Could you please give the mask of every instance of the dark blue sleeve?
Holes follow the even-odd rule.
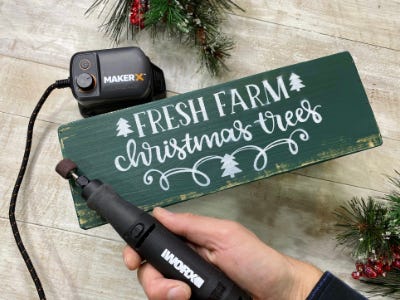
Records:
[[[307,298],[307,300],[336,300],[340,299],[347,300],[364,300],[368,299],[357,292],[345,283],[333,275],[329,272],[325,272],[319,281],[311,292]]]

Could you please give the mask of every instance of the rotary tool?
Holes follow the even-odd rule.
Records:
[[[87,202],[88,207],[94,210],[108,221],[118,233],[140,256],[154,267],[167,278],[183,281],[190,286],[192,293],[192,299],[203,300],[251,300],[250,296],[218,269],[204,260],[200,255],[187,245],[182,238],[172,233],[152,216],[136,206],[122,198],[111,186],[96,179],[92,180],[78,173],[77,165],[69,159],[64,159],[56,165],[56,172],[66,179],[72,179],[76,185],[82,189],[82,196]]]

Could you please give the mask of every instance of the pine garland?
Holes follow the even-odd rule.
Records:
[[[232,0],[149,0],[148,5],[149,9],[144,13],[143,18],[144,22],[143,27],[151,30],[153,38],[157,37],[159,33],[167,32],[169,36],[176,37],[176,40],[186,45],[193,45],[198,49],[200,58],[199,59],[201,66],[206,68],[214,76],[219,74],[222,69],[226,69],[225,60],[230,56],[229,52],[233,49],[234,45],[232,38],[227,36],[220,31],[219,27],[226,13],[236,8],[240,8]],[[129,39],[129,31],[132,37],[141,30],[141,26],[134,26],[129,22],[129,18],[134,0],[116,0],[112,5],[110,0],[96,0],[87,11],[88,15],[100,9],[99,17],[104,16],[105,6],[113,5],[105,16],[105,20],[101,26],[106,35],[110,36],[117,45],[120,40],[122,34],[125,30]]]
[[[381,198],[376,199],[369,197],[366,201],[362,198],[353,198],[347,204],[340,207],[334,213],[339,221],[337,225],[340,230],[336,237],[338,244],[346,246],[352,249],[352,255],[357,260],[356,265],[356,271],[352,273],[353,277],[374,286],[368,292],[393,298],[400,299],[400,173],[396,171],[398,178],[392,177],[388,177],[395,190]]]
[[[361,281],[370,285],[372,287],[365,291],[376,296],[382,296],[389,297],[393,299],[400,299],[400,268],[394,268],[384,277],[380,277],[373,279],[366,278],[362,278]]]
[[[389,208],[377,202],[370,196],[366,202],[363,198],[354,198],[346,205],[340,207],[335,213],[339,221],[337,226],[341,228],[341,232],[336,236],[337,242],[341,245],[345,245],[353,249],[352,255],[357,259],[363,260],[376,257],[378,254],[390,260],[392,259],[392,248],[396,245],[400,244],[399,236],[392,232],[391,219],[389,216]]]
[[[397,235],[400,235],[400,172],[396,171],[398,178],[393,177],[389,177],[389,181],[390,181],[392,185],[398,189],[393,191],[389,194],[384,197],[384,199],[390,201],[392,204],[392,209],[391,209],[389,214],[390,214],[391,225],[393,232],[397,233]]]

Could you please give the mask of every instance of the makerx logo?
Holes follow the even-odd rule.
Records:
[[[144,81],[144,77],[147,75],[144,73],[133,73],[131,74],[114,75],[110,76],[104,76],[104,84],[112,83],[131,82]]]

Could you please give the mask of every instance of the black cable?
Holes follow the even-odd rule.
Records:
[[[23,258],[33,280],[39,297],[41,300],[45,300],[46,298],[41,282],[22,241],[16,221],[15,216],[15,207],[19,191],[26,169],[31,150],[32,138],[34,125],[37,116],[44,103],[50,94],[55,89],[70,87],[70,79],[65,79],[63,80],[58,80],[47,88],[34,109],[31,115],[28,126],[25,150],[23,158],[17,179],[15,183],[10,202],[9,213],[9,218],[14,237],[20,252]]]

